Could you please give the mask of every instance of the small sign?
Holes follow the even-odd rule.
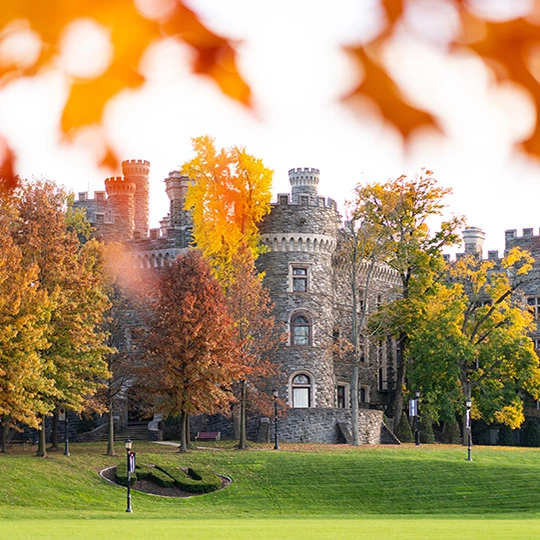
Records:
[[[129,467],[128,472],[133,473],[135,472],[136,464],[136,453],[131,451],[129,453]]]
[[[58,417],[59,421],[65,421],[66,419],[66,409],[63,407],[62,406],[59,410]]]
[[[416,399],[412,399],[410,400],[409,401],[409,416],[414,417],[418,416],[418,400]]]
[[[469,429],[470,427],[470,409],[467,409],[466,412],[466,428]]]

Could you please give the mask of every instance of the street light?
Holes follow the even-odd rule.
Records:
[[[470,398],[466,400],[466,409],[467,407],[466,416],[467,439],[468,453],[467,461],[472,461],[471,454],[471,415],[470,410],[471,412],[472,402]]]
[[[419,423],[420,419],[419,410],[419,405],[420,391],[418,388],[415,392],[415,395],[417,403],[417,411],[415,426],[415,442],[418,447],[420,444],[420,434]]]
[[[127,460],[127,507],[126,512],[130,513],[132,512],[131,501],[131,471],[130,456],[130,452],[132,448],[132,441],[128,438],[125,443],[126,452]]]
[[[274,450],[279,450],[278,433],[278,421],[277,423],[278,407],[277,400],[278,396],[278,392],[277,390],[273,390],[272,394],[274,399],[274,439],[275,441]]]

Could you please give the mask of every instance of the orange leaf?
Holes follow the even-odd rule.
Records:
[[[363,81],[359,86],[349,97],[360,96],[367,97],[378,105],[380,112],[385,119],[395,125],[398,130],[407,138],[414,129],[424,125],[436,126],[435,119],[431,114],[409,105],[404,97],[394,82],[382,67],[376,63],[369,57],[364,48],[349,49],[362,63],[365,75]]]

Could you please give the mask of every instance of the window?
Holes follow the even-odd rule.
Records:
[[[307,374],[301,373],[294,376],[291,383],[292,397],[292,408],[306,408],[311,407],[312,397],[312,386],[311,379]]]
[[[338,383],[337,388],[337,408],[349,408],[349,384],[345,383]]]
[[[96,224],[103,224],[104,222],[104,214],[98,213],[97,212],[95,216],[96,220]]]
[[[529,309],[533,315],[535,319],[540,319],[540,297],[527,297],[527,302]]]
[[[290,325],[291,329],[291,345],[311,345],[312,333],[311,331],[312,327],[310,320],[305,314],[297,313],[292,316]]]
[[[533,340],[535,350],[540,350],[540,338],[536,337],[531,339]]]
[[[359,391],[359,399],[360,403],[369,403],[369,387],[365,386],[362,386]]]
[[[308,268],[299,266],[292,266],[292,292],[306,292],[308,289]]]

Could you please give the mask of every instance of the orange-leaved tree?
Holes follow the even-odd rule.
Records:
[[[264,166],[263,162],[240,147],[217,149],[213,138],[205,136],[192,139],[196,156],[182,166],[182,173],[188,176],[192,182],[188,189],[185,207],[192,212],[194,241],[197,247],[210,262],[214,274],[225,288],[231,280],[231,274],[235,255],[244,245],[248,246],[254,258],[260,253],[261,247],[257,225],[270,210],[272,171]]]
[[[247,444],[246,425],[246,412],[248,408],[269,415],[271,411],[271,383],[275,383],[278,367],[272,360],[272,353],[279,345],[285,335],[276,324],[272,312],[273,308],[268,291],[263,285],[255,267],[252,255],[249,249],[245,246],[238,251],[233,260],[233,280],[226,292],[228,308],[234,322],[234,330],[238,345],[237,360],[241,369],[238,381],[235,387],[240,407],[240,416],[239,449],[245,449]]]
[[[93,239],[81,245],[78,235],[82,221],[69,204],[70,198],[64,189],[49,181],[23,183],[13,196],[18,210],[13,226],[13,238],[21,252],[23,265],[38,268],[38,274],[35,285],[46,292],[52,303],[50,320],[45,333],[46,342],[39,351],[43,368],[42,373],[50,385],[34,388],[41,402],[42,418],[38,455],[45,457],[45,441],[44,418],[60,404],[80,413],[88,404],[90,398],[100,386],[99,380],[107,378],[109,374],[104,358],[112,350],[106,344],[107,335],[102,328],[105,312],[110,306],[105,289],[104,262],[104,245]]]
[[[233,401],[232,384],[238,374],[236,359],[237,344],[234,336],[231,317],[228,313],[224,295],[218,282],[212,277],[209,265],[197,250],[189,250],[165,268],[160,276],[153,312],[145,345],[145,365],[140,371],[140,385],[144,387],[155,397],[155,409],[166,415],[179,415],[181,419],[181,436],[180,452],[186,452],[189,440],[188,427],[189,415],[215,412],[226,409]]]

